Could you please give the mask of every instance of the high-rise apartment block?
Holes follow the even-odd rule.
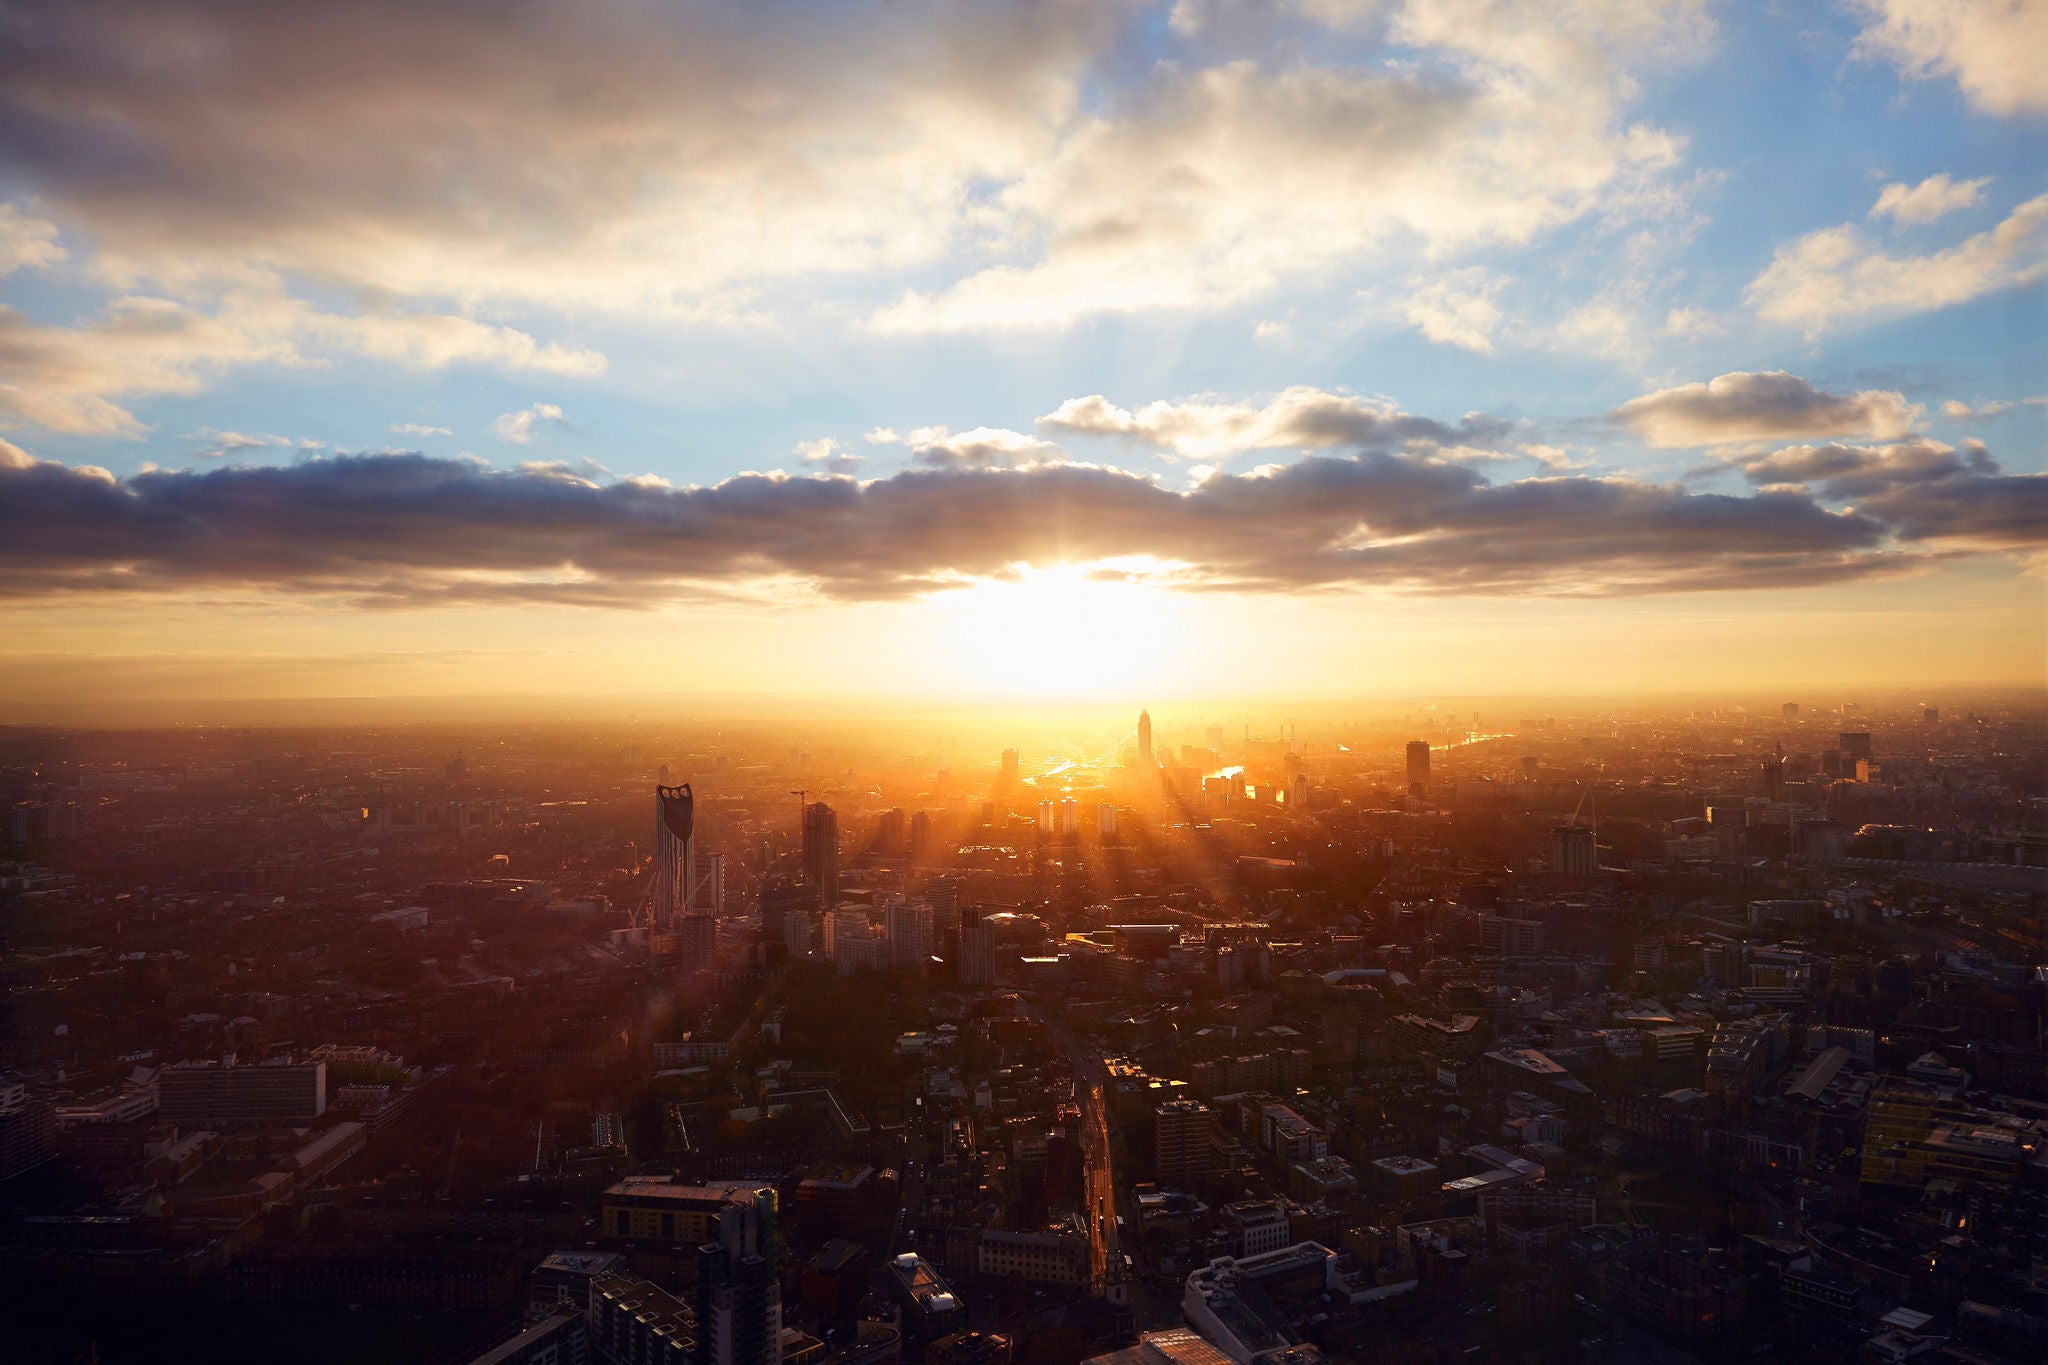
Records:
[[[1171,1100],[1159,1106],[1155,1115],[1155,1169],[1159,1184],[1164,1188],[1186,1190],[1209,1171],[1211,1165],[1210,1110],[1198,1100]]]
[[[1591,877],[1597,872],[1597,858],[1596,835],[1591,828],[1577,825],[1558,826],[1552,831],[1551,872],[1577,877]]]
[[[933,910],[927,902],[907,900],[890,904],[885,911],[885,925],[889,941],[892,967],[921,972],[933,954],[934,944]]]
[[[840,894],[839,871],[839,833],[837,813],[822,801],[805,806],[802,831],[802,856],[806,883],[812,888],[819,909],[829,912],[837,907]]]
[[[656,850],[652,910],[653,927],[658,934],[672,932],[676,920],[690,912],[690,895],[696,880],[694,822],[694,798],[688,783],[678,786],[656,786]]]

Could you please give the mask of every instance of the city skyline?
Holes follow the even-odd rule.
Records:
[[[927,699],[1328,698],[1467,692],[1474,661],[1507,660],[1531,693],[2048,683],[2041,553],[2048,536],[2048,164],[2048,84],[2020,55],[2048,41],[2041,4],[1852,0],[1818,6],[1462,0],[782,6],[525,4],[498,23],[475,8],[306,4],[255,12],[198,0],[150,6],[17,5],[0,49],[0,357],[0,691],[34,714],[103,721],[129,708],[255,700],[758,696]]]

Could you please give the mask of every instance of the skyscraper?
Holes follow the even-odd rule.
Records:
[[[1019,755],[1016,749],[1007,749],[1002,752],[999,780],[1004,787],[1014,786],[1019,781]]]
[[[676,919],[688,913],[696,881],[694,825],[694,799],[689,783],[678,786],[657,786],[656,856],[652,906],[653,926],[658,933],[670,932]]]
[[[839,900],[839,838],[836,812],[822,801],[805,807],[802,834],[802,852],[805,880],[812,887],[818,906],[828,912],[837,907]]]
[[[1430,746],[1426,740],[1414,740],[1406,745],[1406,767],[1408,787],[1412,795],[1423,795],[1430,783]]]
[[[1552,835],[1551,871],[1575,877],[1591,877],[1597,870],[1597,849],[1595,832],[1586,826],[1568,825],[1555,828]]]
[[[1153,748],[1152,723],[1148,710],[1141,710],[1137,730],[1139,767],[1149,769],[1155,767]]]

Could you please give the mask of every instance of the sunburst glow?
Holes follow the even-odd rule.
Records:
[[[1184,637],[1175,622],[1186,605],[1172,594],[1135,577],[1107,576],[1100,566],[1062,565],[1048,568],[1023,567],[1014,578],[983,583],[941,599],[934,608],[943,619],[937,646],[940,672],[961,689],[1017,697],[1083,697],[1158,685],[1169,679],[1178,656],[1176,641]]]

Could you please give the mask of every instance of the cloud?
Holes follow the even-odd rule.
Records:
[[[763,6],[740,0],[531,0],[506,10],[472,4],[419,5],[407,0],[305,0],[253,10],[235,0],[23,0],[9,7],[9,41],[0,51],[0,138],[12,168],[64,224],[92,236],[108,268],[138,280],[234,277],[249,265],[390,297],[728,318],[745,314],[757,282],[916,264],[944,256],[968,228],[990,182],[1007,183],[1045,154],[1078,105],[1080,80],[1123,23],[1127,5],[1090,0],[961,9],[918,0],[871,6]]]
[[[1675,307],[1668,311],[1663,328],[1665,335],[1686,339],[1709,337],[1725,333],[1726,327],[1712,313],[1691,307]]]
[[[863,456],[843,451],[833,437],[798,442],[793,450],[803,464],[833,473],[852,473],[864,460]]]
[[[2048,406],[2048,396],[2030,396],[2011,401],[2001,400],[1981,401],[1973,405],[1956,400],[1946,400],[1942,406],[1942,416],[1954,421],[1977,420],[1999,417],[2025,408]]]
[[[306,0],[251,10],[233,0],[18,0],[0,62],[0,140],[11,174],[65,233],[94,244],[92,271],[126,289],[206,302],[255,271],[303,293],[405,303],[404,322],[371,314],[345,340],[354,352],[435,365],[444,351],[557,374],[596,373],[603,357],[501,328],[465,337],[465,321],[533,309],[744,324],[845,281],[907,276],[921,283],[869,318],[882,331],[1065,325],[1094,312],[1218,308],[1331,268],[1446,262],[1474,246],[1524,244],[1565,224],[1635,212],[1681,157],[1681,139],[1633,114],[1648,63],[1696,58],[1713,33],[1701,0],[1510,5],[1491,0],[1302,0],[1263,15],[1235,2],[1187,8],[1174,27],[1208,32],[1208,11],[1244,11],[1253,41],[1184,40],[1134,18],[1138,0],[1044,0],[1030,5],[755,5],[736,0],[529,0],[508,10],[387,0]],[[1346,45],[1292,41],[1303,25],[1345,28]]]
[[[47,324],[0,304],[0,420],[74,434],[139,438],[147,428],[123,403],[136,397],[197,392],[227,369],[262,364],[301,366],[313,363],[307,348],[317,346],[432,368],[466,361],[584,376],[602,369],[602,356],[539,344],[522,332],[461,319],[413,314],[349,316],[322,312],[286,295],[273,278],[229,291],[207,308],[170,298],[128,294],[111,300],[94,316],[70,326]]]
[[[68,253],[57,241],[58,232],[55,224],[43,219],[29,217],[12,205],[0,203],[0,278],[24,268],[45,268],[65,259]]]
[[[1865,510],[1830,511],[1801,493],[1709,494],[1621,478],[1542,477],[1492,484],[1470,466],[1399,453],[1309,456],[1241,474],[1214,472],[1182,492],[1116,469],[1053,462],[992,468],[953,463],[864,482],[841,476],[739,475],[712,486],[677,489],[639,480],[600,481],[548,463],[507,471],[413,453],[113,476],[43,461],[0,471],[0,594],[16,598],[76,593],[260,590],[338,604],[390,607],[536,601],[635,607],[707,592],[813,593],[858,600],[914,595],[1013,572],[1017,564],[1157,563],[1170,586],[1255,592],[1330,589],[1435,593],[1604,595],[1799,585],[1899,571],[1919,561],[1889,547],[1890,525]]]
[[[1065,455],[1057,445],[1014,431],[999,428],[979,427],[955,435],[941,427],[916,429],[908,437],[916,463],[937,468],[1037,468],[1065,463]]]
[[[1867,435],[1890,440],[1908,434],[1924,414],[1922,406],[1909,404],[1899,392],[1874,390],[1839,395],[1815,388],[1807,379],[1781,371],[1728,373],[1707,382],[1671,387],[1628,401],[1609,414],[1610,419],[1630,428],[1652,446],[1663,448],[1701,447],[1819,436]]]
[[[1981,401],[1973,406],[1953,400],[1945,401],[1942,408],[1944,416],[1952,420],[1988,419],[2003,416],[2028,408],[2048,407],[2048,396],[2037,395],[2024,397],[2014,400],[1993,400]]]
[[[1910,186],[1901,181],[1885,185],[1871,211],[1871,216],[1889,216],[1899,223],[1917,225],[1931,223],[1950,213],[1972,206],[1982,201],[1984,188],[1992,182],[1990,176],[1956,182],[1943,172]]]
[[[1493,337],[1503,317],[1495,297],[1507,282],[1505,277],[1479,266],[1446,274],[1411,291],[1404,304],[1404,317],[1429,340],[1489,355],[1493,350]]]
[[[450,428],[416,423],[396,423],[387,428],[393,434],[408,435],[417,437],[452,436],[453,432]]]
[[[1501,435],[1507,425],[1475,415],[1456,428],[1399,411],[1391,402],[1296,385],[1260,404],[1227,401],[1210,396],[1156,401],[1130,412],[1097,395],[1070,399],[1037,421],[1038,428],[1060,433],[1123,439],[1178,459],[1214,461],[1249,452],[1272,450],[1320,450],[1341,447],[1397,447],[1413,442],[1447,445]]]
[[[1850,7],[1866,21],[1852,51],[1866,60],[1889,60],[1906,77],[1917,80],[1953,77],[1974,109],[2005,116],[2048,114],[2048,71],[2044,71],[2039,55],[2048,49],[2048,4],[2038,0],[1850,0]]]
[[[491,430],[502,441],[522,445],[530,443],[536,432],[550,426],[567,425],[562,408],[554,403],[536,402],[528,408],[501,415],[492,422]]]
[[[251,434],[228,430],[201,429],[180,439],[201,442],[201,447],[193,452],[196,457],[206,459],[219,459],[239,455],[251,450],[271,448],[289,448],[296,444],[291,438],[270,434]]]
[[[1921,436],[1906,441],[1875,445],[1799,445],[1737,461],[1748,481],[1761,486],[1817,485],[1825,499],[1854,501],[1859,511],[1884,520],[1900,540],[1953,542],[1976,549],[2027,550],[2048,544],[2048,475],[2008,475],[1977,441],[1953,446]]]
[[[1812,338],[1842,323],[1931,311],[1961,304],[2000,290],[2030,285],[2048,277],[2048,194],[2020,204],[1999,224],[1943,251],[1922,255],[1888,253],[1849,224],[1813,232],[1779,248],[1772,263],[1745,290],[1745,301],[1764,319],[1799,326]]]
[[[1617,66],[1634,22],[1579,22],[1593,11],[1644,14],[1651,26],[1686,6],[1575,6],[1542,17],[1505,8],[1416,2],[1399,13],[1392,37],[1426,59],[1365,66],[1263,64],[1245,59],[1204,67],[1161,62],[1140,85],[1114,95],[992,201],[1018,256],[933,290],[907,292],[872,320],[882,332],[1056,326],[1096,313],[1224,307],[1254,298],[1293,278],[1398,251],[1436,261],[1483,245],[1524,245],[1545,232],[1628,202],[1679,160],[1679,138],[1621,115],[1635,88]]]

